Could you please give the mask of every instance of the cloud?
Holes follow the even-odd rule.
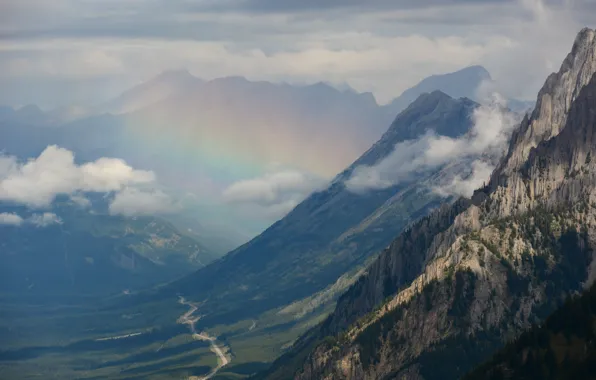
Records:
[[[92,206],[91,201],[81,194],[74,194],[70,196],[70,200],[77,205],[82,208],[88,208]]]
[[[109,211],[112,215],[135,216],[147,215],[164,214],[171,213],[178,210],[178,206],[174,204],[170,197],[162,191],[156,190],[144,190],[128,187],[116,194],[109,206]]]
[[[0,225],[5,225],[20,226],[24,221],[22,217],[17,214],[13,213],[0,213]]]
[[[251,212],[254,212],[264,217],[280,217],[285,215],[310,194],[325,185],[327,181],[323,179],[301,171],[280,168],[280,169],[265,174],[259,177],[240,181],[234,183],[225,189],[223,193],[223,198],[225,202],[243,207]]]
[[[43,228],[55,224],[61,224],[62,220],[55,213],[47,212],[42,213],[35,213],[25,219],[19,215],[15,213],[0,213],[0,225],[4,225],[21,226],[27,224],[29,224],[39,228]]]
[[[489,172],[484,180],[488,179],[492,167],[488,170],[493,161],[495,156],[500,156],[504,150],[511,132],[517,121],[516,116],[505,110],[503,98],[495,93],[492,103],[477,107],[472,115],[473,125],[469,133],[459,138],[454,138],[437,135],[432,132],[428,133],[416,140],[405,141],[397,144],[391,154],[373,166],[360,166],[355,168],[349,179],[345,181],[347,189],[356,193],[366,192],[370,190],[387,188],[397,184],[401,181],[407,181],[416,175],[437,169],[451,162],[464,159],[472,163],[474,169],[470,178],[464,179],[455,177],[452,183],[448,184],[444,192],[461,191],[478,182],[480,177]]]
[[[468,197],[472,196],[474,191],[482,187],[487,183],[494,168],[494,164],[480,160],[474,160],[471,165],[471,171],[465,175],[457,174],[451,178],[451,180],[439,185],[434,186],[433,190],[438,194],[444,197],[451,196],[463,196]]]
[[[59,194],[72,195],[79,192],[105,192],[118,191],[129,185],[150,183],[155,181],[155,176],[151,171],[136,170],[126,164],[123,160],[111,158],[101,158],[93,162],[77,165],[74,161],[74,154],[69,150],[52,145],[47,147],[38,157],[20,164],[14,157],[0,157],[0,200],[23,204],[33,207],[48,207]]]
[[[37,227],[42,228],[47,227],[51,225],[58,224],[62,224],[62,220],[54,213],[49,212],[45,212],[41,214],[34,214],[29,218],[27,220],[28,223],[32,224]]]

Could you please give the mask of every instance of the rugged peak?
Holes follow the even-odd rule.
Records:
[[[452,100],[450,96],[443,92],[439,90],[435,90],[430,92],[421,94],[417,99],[408,106],[408,108],[415,108],[419,107],[423,104],[429,105],[433,105],[435,106],[441,102]]]
[[[582,48],[590,45],[594,39],[595,35],[595,30],[585,27],[577,34],[572,50],[571,55],[577,55],[577,51],[581,50]]]
[[[596,46],[595,31],[586,28],[581,30],[575,40],[572,50],[565,59],[559,71],[550,75],[538,95],[535,108],[530,119],[521,123],[520,127],[513,135],[508,153],[500,168],[493,174],[493,182],[502,183],[502,179],[519,170],[527,159],[531,149],[536,147],[540,142],[550,139],[560,133],[565,124],[570,107],[582,88],[589,82],[592,76],[596,71]]]
[[[168,70],[164,71],[158,75],[155,79],[160,80],[194,80],[199,79],[195,77],[186,69],[181,69],[177,70],[173,69],[174,70]]]

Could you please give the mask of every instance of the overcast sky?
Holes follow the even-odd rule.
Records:
[[[556,69],[570,48],[577,31],[594,19],[596,6],[589,1],[489,0],[123,0],[0,0],[0,102],[15,105],[35,102],[47,106],[73,102],[82,103],[97,102],[166,69],[186,68],[195,75],[205,79],[230,75],[242,75],[252,79],[297,82],[325,81],[349,84],[359,91],[372,91],[380,102],[386,102],[428,75],[453,71],[472,64],[483,64],[498,82],[504,95],[532,100],[548,73]]]

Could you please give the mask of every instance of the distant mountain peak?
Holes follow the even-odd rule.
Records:
[[[167,70],[162,72],[152,80],[181,80],[179,79],[197,80],[198,78],[194,76],[186,69],[175,69],[171,70]]]
[[[491,76],[487,69],[480,65],[472,65],[455,72],[456,73],[472,73],[477,74],[482,77],[484,77],[491,80]]]
[[[451,97],[456,98],[467,98],[473,100],[478,100],[478,90],[483,83],[487,81],[492,81],[490,74],[485,68],[479,65],[475,65],[461,69],[457,71],[444,74],[434,75],[427,77],[414,86],[403,92],[399,97],[395,99],[387,106],[392,114],[397,114],[403,110],[420,96],[425,93],[431,93],[436,90],[438,90]]]
[[[435,102],[448,99],[453,99],[453,98],[444,92],[440,90],[436,90],[426,93],[420,95],[415,102],[422,102],[435,101]]]

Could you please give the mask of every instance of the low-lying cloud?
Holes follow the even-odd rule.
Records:
[[[434,187],[433,190],[438,194],[445,197],[452,196],[471,196],[475,190],[481,188],[488,180],[494,168],[494,164],[481,160],[477,160],[472,162],[468,173],[462,174],[457,174],[448,181]]]
[[[8,225],[17,226],[21,225],[24,221],[22,217],[17,214],[13,213],[0,213],[0,225]]]
[[[85,197],[84,193],[99,193],[114,194],[108,209],[112,214],[133,215],[142,215],[168,212],[173,209],[173,204],[169,196],[161,191],[150,188],[156,184],[155,174],[151,171],[133,169],[123,160],[115,158],[100,158],[95,161],[77,165],[72,151],[51,144],[37,157],[23,162],[12,156],[0,156],[0,201],[25,205],[31,208],[49,208],[58,195],[68,196],[76,204],[84,208],[91,207],[91,202]],[[31,223],[42,226],[54,223],[59,220],[54,214],[46,213],[32,217]],[[12,214],[4,216],[4,220],[17,224],[17,219]]]
[[[168,195],[159,190],[144,190],[133,188],[127,188],[117,193],[109,206],[110,213],[114,215],[133,216],[163,214],[175,211],[178,207],[172,201]]]
[[[47,212],[38,214],[33,214],[29,217],[25,219],[21,216],[15,213],[5,213],[0,213],[0,225],[16,226],[31,225],[36,227],[43,228],[55,224],[61,224],[62,220],[54,213]]]
[[[384,189],[409,180],[416,176],[439,168],[451,162],[459,160],[468,160],[472,169],[470,175],[464,178],[456,176],[443,187],[435,189],[440,193],[448,194],[470,195],[477,186],[488,179],[493,168],[494,157],[501,155],[506,146],[510,134],[517,121],[515,115],[506,110],[503,98],[494,94],[491,104],[480,106],[473,112],[473,126],[469,133],[459,138],[454,138],[443,136],[430,132],[418,139],[405,141],[397,144],[391,154],[373,166],[360,166],[355,169],[351,176],[345,183],[348,190],[357,193],[378,189]]]
[[[79,192],[104,192],[119,191],[126,185],[152,183],[155,179],[155,175],[151,171],[136,170],[126,164],[123,160],[111,158],[101,158],[93,162],[77,165],[74,160],[74,154],[69,150],[53,145],[47,147],[39,156],[24,163],[19,162],[14,156],[3,157],[0,162],[0,200],[9,201],[34,207],[48,207],[58,195],[70,195]]]
[[[62,220],[54,213],[48,212],[40,214],[33,214],[27,221],[37,227],[41,228],[56,224],[62,224]]]
[[[265,217],[282,217],[290,211],[310,194],[314,191],[322,187],[327,181],[323,179],[301,171],[289,169],[281,169],[263,175],[259,177],[240,181],[234,183],[224,190],[223,194],[223,198],[225,202],[242,206]]]

